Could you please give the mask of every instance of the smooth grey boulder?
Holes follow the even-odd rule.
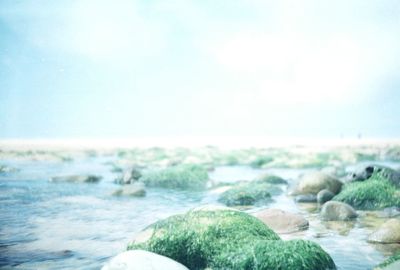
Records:
[[[400,243],[400,219],[393,218],[388,220],[384,223],[375,231],[368,237],[368,242],[381,243],[387,244],[392,243]]]
[[[317,202],[322,205],[323,204],[326,202],[331,200],[335,195],[330,191],[326,189],[322,190],[317,194]]]
[[[321,210],[320,214],[322,219],[326,221],[345,221],[353,219],[357,217],[357,213],[356,212],[350,205],[340,202],[333,201],[329,201],[324,204]]]
[[[154,253],[142,250],[132,250],[121,253],[113,258],[100,269],[103,270],[189,270],[188,268],[181,264],[167,257]]]
[[[287,233],[292,233],[305,230],[309,228],[309,222],[305,218],[300,215],[288,212],[278,209],[267,209],[254,213],[253,215],[262,221],[270,228],[274,230],[275,232],[284,234]]]
[[[339,193],[343,184],[343,183],[334,177],[320,172],[311,172],[313,173],[308,173],[302,176],[300,180],[297,185],[292,192],[292,195],[311,194],[317,195],[320,190],[326,189],[330,191],[335,194]]]

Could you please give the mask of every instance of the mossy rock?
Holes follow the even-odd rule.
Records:
[[[357,169],[353,172],[348,175],[347,178],[348,181],[364,181],[372,177],[373,176],[377,176],[382,179],[385,179],[394,185],[398,188],[400,188],[400,172],[397,171],[388,167],[383,166],[379,165],[367,165],[369,166],[364,166]]]
[[[255,181],[261,183],[278,184],[283,184],[287,185],[288,183],[287,181],[280,177],[275,175],[269,174],[264,174],[258,177],[257,177]]]
[[[254,160],[250,162],[250,166],[255,168],[259,168],[262,167],[267,164],[272,162],[275,159],[269,156],[258,156],[260,157],[256,157]]]
[[[218,201],[228,206],[246,206],[260,204],[268,203],[271,199],[271,194],[277,194],[283,191],[279,187],[271,185],[267,183],[253,182],[243,182],[229,189],[221,194]]]
[[[375,270],[392,270],[399,269],[400,265],[400,252],[399,252],[394,255],[390,257],[373,269]]]
[[[392,184],[387,180],[378,174],[374,174],[367,180],[360,182],[353,182],[345,184],[341,192],[332,199],[334,200],[344,202],[352,206],[357,209],[366,210],[375,210],[393,206],[400,207],[400,191]]]
[[[149,171],[143,174],[143,175],[140,179],[146,186],[167,188],[178,189],[204,189],[208,180],[208,174],[207,170],[203,167],[198,165],[185,164],[183,165],[173,166],[165,169]]]
[[[227,209],[209,210],[191,211],[186,214],[174,216],[158,222],[146,228],[142,234],[146,236],[129,244],[127,249],[141,249],[156,253],[173,259],[183,264],[190,269],[194,270],[207,269],[219,270],[226,269],[256,269],[260,270],[275,269],[297,270],[308,269],[320,270],[335,269],[334,263],[330,256],[318,245],[312,242],[300,240],[282,241],[278,235],[261,221],[254,217],[243,212]]]

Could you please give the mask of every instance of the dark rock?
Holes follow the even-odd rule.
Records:
[[[52,182],[56,182],[54,183],[61,182],[82,183],[96,183],[100,181],[102,177],[101,176],[91,175],[70,175],[66,176],[59,176],[53,177],[49,180]]]
[[[322,190],[317,194],[317,202],[320,204],[324,204],[326,202],[331,200],[335,195],[330,191],[326,189]]]

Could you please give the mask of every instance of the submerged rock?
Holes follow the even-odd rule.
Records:
[[[314,172],[303,175],[298,184],[293,191],[291,195],[312,194],[318,194],[319,191],[326,189],[330,191],[335,194],[340,192],[342,186],[342,182],[335,178],[329,175],[319,172]]]
[[[317,194],[317,202],[320,204],[324,204],[326,202],[331,200],[335,195],[330,191],[326,189],[322,190]]]
[[[344,202],[349,204],[357,209],[368,210],[373,210],[382,209],[388,207],[400,207],[400,191],[392,184],[388,180],[377,174],[375,174],[367,180],[360,182],[354,182],[346,183],[342,191],[338,195],[333,198],[333,200]]]
[[[130,250],[119,254],[113,258],[107,263],[103,266],[101,270],[188,270],[188,268],[181,264],[167,257],[154,253],[142,250]]]
[[[306,230],[309,226],[309,222],[305,218],[300,215],[291,213],[278,209],[266,209],[255,213],[254,212],[254,216],[264,222],[267,226],[275,231],[275,232],[284,234],[287,233],[291,233]]]
[[[208,180],[208,174],[207,170],[203,167],[198,165],[194,165],[184,164],[185,165],[180,165],[169,167],[165,169],[151,171],[143,173],[143,175],[140,179],[146,186],[167,188],[180,189],[204,189]]]
[[[52,182],[62,182],[81,183],[96,183],[100,181],[102,177],[101,176],[91,175],[70,175],[66,176],[59,176],[53,177],[49,180]]]
[[[295,197],[295,201],[299,203],[313,203],[317,202],[317,196],[313,194],[308,194],[306,195],[299,195]]]
[[[282,192],[282,191],[279,187],[264,183],[252,182],[244,182],[227,190],[220,195],[218,201],[228,206],[246,206],[266,203],[270,201],[271,193],[276,194]]]
[[[399,252],[394,255],[385,260],[385,261],[377,266],[374,270],[396,270],[400,269],[400,252]]]
[[[349,205],[344,203],[332,201],[328,201],[330,202],[325,203],[322,208],[320,213],[323,220],[330,221],[336,221],[334,220],[344,221],[353,219],[357,217],[357,214],[355,210]]]
[[[389,219],[368,237],[368,241],[370,242],[381,243],[389,244],[390,243],[400,243],[400,220],[398,219]]]
[[[125,196],[140,197],[144,197],[146,194],[145,187],[144,189],[144,185],[145,184],[137,182],[139,183],[129,184],[131,185],[125,185],[121,188],[117,190],[113,193],[113,195],[118,196]]]
[[[155,223],[147,228],[147,237],[141,238],[141,241],[134,241],[128,245],[128,249],[143,249],[169,257],[185,265],[192,270],[209,269],[252,269],[265,270],[269,269],[304,270],[309,269],[318,270],[335,269],[335,264],[329,255],[317,244],[310,241],[300,240],[282,241],[278,235],[261,221],[254,217],[243,212],[226,209],[219,210],[205,210],[191,211],[185,214],[173,216]]]

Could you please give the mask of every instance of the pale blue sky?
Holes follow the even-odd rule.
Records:
[[[262,136],[285,137],[355,137],[360,132],[365,137],[400,137],[400,2],[396,0],[322,1],[260,1],[253,0],[233,1],[171,1],[35,0],[0,0],[0,138],[109,138],[142,136]]]

